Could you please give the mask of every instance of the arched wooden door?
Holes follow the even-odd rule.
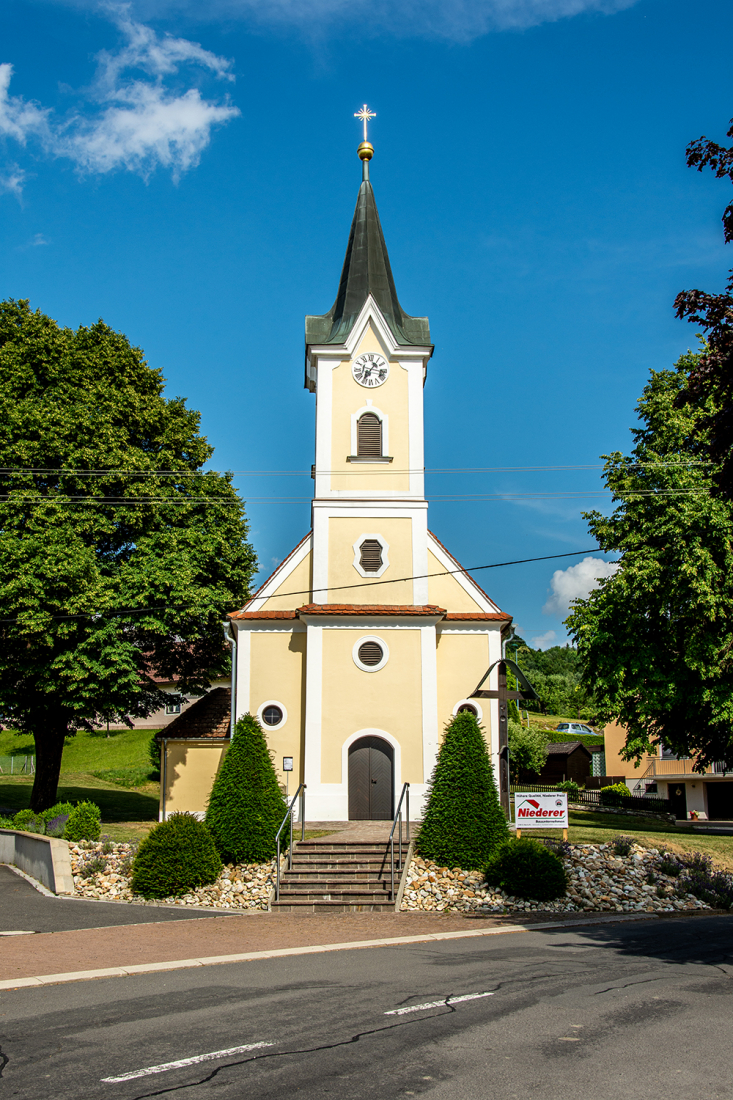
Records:
[[[384,739],[374,736],[367,736],[357,740],[349,747],[349,820],[391,820],[393,816],[393,749]]]

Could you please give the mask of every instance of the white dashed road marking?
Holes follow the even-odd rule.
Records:
[[[259,1042],[203,1054],[137,1070],[121,1075],[102,1079],[102,1083],[119,1083],[146,1076],[164,1072],[209,1061],[232,1056],[257,1049],[274,1046],[269,1042]]]
[[[400,1015],[450,1005],[494,995],[494,991],[463,995],[455,997],[450,996],[441,1000],[410,1006],[388,1011],[383,1014],[388,1015]]]

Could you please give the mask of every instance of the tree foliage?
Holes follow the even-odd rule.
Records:
[[[285,806],[264,732],[257,719],[250,714],[246,714],[236,723],[234,737],[212,786],[205,818],[222,858],[227,862],[260,863],[276,856],[276,834],[285,813]],[[287,844],[283,830],[283,848]]]
[[[597,706],[591,688],[583,683],[581,666],[577,650],[569,645],[552,647],[546,650],[532,649],[523,639],[515,637],[518,663],[539,695],[539,700],[529,699],[521,703],[522,709],[547,714],[552,714],[591,722],[595,722],[597,717]]]
[[[548,756],[548,738],[542,730],[532,726],[528,728],[510,718],[508,722],[508,731],[510,774],[512,783],[518,782],[521,773],[529,771],[538,774],[542,771]]]
[[[73,331],[30,309],[27,301],[0,302],[0,629],[0,710],[11,729],[34,734],[38,766],[30,805],[37,811],[54,803],[64,739],[79,729],[90,729],[113,717],[125,721],[151,714],[169,698],[160,690],[160,679],[177,679],[181,693],[201,693],[229,667],[220,624],[224,613],[244,601],[255,562],[241,503],[228,476],[202,471],[213,450],[199,431],[199,415],[180,398],[165,399],[162,374],[145,363],[142,352],[102,322]]]
[[[614,510],[608,518],[597,512],[586,513],[591,531],[603,551],[620,553],[620,568],[586,599],[575,601],[567,625],[576,640],[586,683],[592,686],[604,719],[620,722],[627,730],[626,758],[638,759],[662,742],[678,756],[697,756],[697,768],[717,760],[733,764],[733,505],[710,491],[716,468],[699,460],[691,440],[699,420],[713,412],[713,401],[677,403],[700,359],[689,352],[671,370],[653,372],[638,404],[641,426],[632,432],[635,444],[629,457],[616,453],[608,457],[603,478],[613,494]]]
[[[713,489],[733,500],[733,271],[724,292],[719,294],[711,294],[696,290],[680,292],[675,301],[675,309],[678,317],[687,319],[706,332],[706,342],[704,350],[691,370],[687,386],[678,397],[678,405],[690,402],[698,406],[710,399],[713,406],[692,425],[692,437],[700,454],[710,457],[718,467],[713,476]],[[687,147],[687,165],[700,171],[709,167],[717,178],[727,178],[733,182],[733,147],[726,148],[702,136]],[[733,201],[726,208],[723,215],[724,237],[727,244],[733,241]],[[733,120],[726,136],[733,139]]]
[[[498,796],[490,755],[480,726],[472,713],[465,711],[458,713],[447,726],[429,786],[423,820],[417,843],[421,855],[443,865],[472,869],[482,867],[496,848],[508,839],[508,827]]]

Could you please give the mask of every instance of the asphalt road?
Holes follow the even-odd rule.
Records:
[[[432,1100],[637,1098],[687,1100],[730,1097],[733,1038],[733,917],[712,917],[509,934],[404,947],[365,949],[9,992],[2,995],[2,1076],[6,1094],[21,1100],[154,1097],[280,1100],[284,1097],[366,1100],[424,1095]]]
[[[27,881],[4,865],[0,865],[0,933],[12,931],[49,932],[145,923],[166,920],[189,920],[193,917],[221,916],[221,911],[205,911],[159,906],[133,905],[111,902],[86,901],[82,899],[44,896]]]

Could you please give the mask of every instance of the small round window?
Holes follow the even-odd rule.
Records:
[[[462,704],[458,709],[458,713],[464,713],[464,712],[472,714],[474,717],[478,717],[478,713],[476,708],[470,704]]]
[[[384,654],[382,647],[376,641],[366,641],[359,646],[358,653],[358,658],[362,664],[370,667],[378,664],[382,661]]]
[[[281,708],[275,705],[267,705],[262,712],[262,719],[265,724],[271,727],[280,725],[283,719],[283,712]]]

